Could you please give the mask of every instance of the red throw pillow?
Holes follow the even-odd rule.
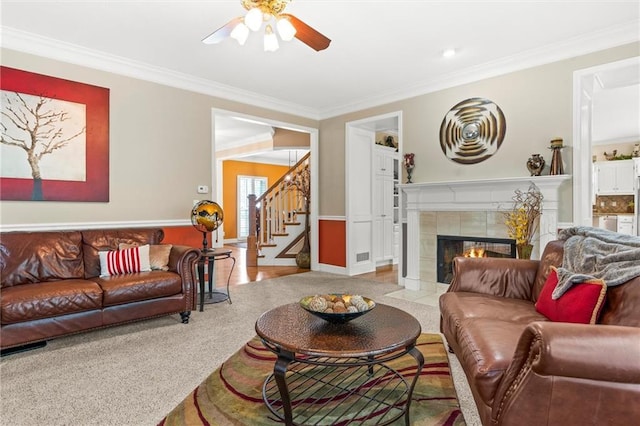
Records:
[[[151,270],[149,258],[149,244],[138,247],[134,247],[121,250],[107,251],[98,252],[101,266],[101,277],[139,272],[145,272]]]
[[[552,300],[552,293],[558,282],[557,270],[553,266],[535,305],[537,311],[545,316],[550,320],[556,322],[567,322],[574,323],[595,324],[604,303],[606,292],[606,285],[604,281],[598,279],[594,279],[581,283],[574,284],[561,296],[556,300]]]

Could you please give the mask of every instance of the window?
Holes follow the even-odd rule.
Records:
[[[249,210],[248,195],[255,194],[259,198],[267,189],[267,177],[243,176],[238,176],[237,197],[237,210],[238,214],[237,223],[237,239],[246,239],[249,232]]]

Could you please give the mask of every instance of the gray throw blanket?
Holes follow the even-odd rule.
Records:
[[[573,227],[561,231],[559,235],[560,240],[565,240],[563,262],[562,267],[557,268],[559,282],[552,294],[552,299],[557,299],[563,294],[575,283],[580,283],[595,278],[602,279],[610,287],[622,284],[640,275],[640,237],[620,234],[603,229],[588,227]]]

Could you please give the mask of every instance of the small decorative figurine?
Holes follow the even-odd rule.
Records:
[[[563,148],[563,138],[556,138],[550,141],[551,144],[550,149],[553,151],[551,164],[550,169],[550,175],[560,175],[564,174],[562,159],[560,150]]]
[[[545,165],[545,161],[540,154],[532,154],[532,156],[528,159],[527,164],[527,168],[532,176],[540,176],[543,169]]]
[[[636,158],[639,157],[640,157],[640,144],[635,144],[632,153],[632,157]]]

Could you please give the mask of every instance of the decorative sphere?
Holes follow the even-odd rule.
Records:
[[[224,215],[221,207],[215,202],[208,200],[202,200],[193,207],[191,214],[191,221],[193,226],[200,232],[212,232],[218,228],[222,224]]]

